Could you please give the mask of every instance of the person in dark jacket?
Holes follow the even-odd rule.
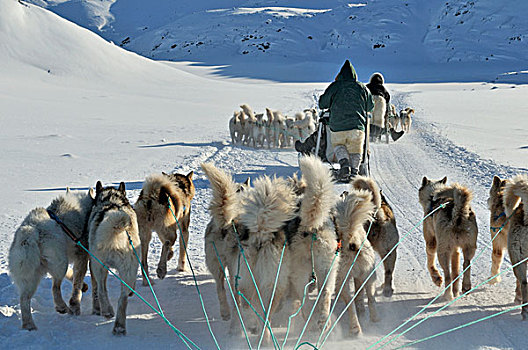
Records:
[[[383,97],[386,103],[385,120],[390,114],[390,94],[384,85],[384,78],[382,74],[376,72],[371,76],[370,81],[366,86],[368,88],[372,95],[379,96]],[[381,137],[382,129],[378,126],[374,124],[371,124],[370,132],[372,140],[379,140]],[[396,132],[392,127],[389,131],[394,141],[395,141],[403,135],[403,132]]]
[[[319,100],[319,108],[324,109],[329,109],[330,113],[329,125],[330,129],[330,140],[333,146],[336,157],[338,159],[340,166],[338,177],[342,180],[350,179],[351,176],[355,176],[359,173],[359,169],[362,158],[365,135],[365,130],[367,122],[367,114],[373,110],[374,106],[372,95],[363,83],[359,82],[354,68],[350,62],[346,60],[334,82],[329,85]]]

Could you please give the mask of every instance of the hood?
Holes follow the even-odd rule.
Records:
[[[370,80],[370,84],[373,84],[380,85],[384,84],[384,78],[382,74],[380,73],[375,73],[371,76]]]
[[[336,82],[338,80],[350,80],[357,81],[357,75],[355,70],[349,60],[346,60],[336,78]]]

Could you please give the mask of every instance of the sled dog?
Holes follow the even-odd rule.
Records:
[[[331,171],[321,161],[318,157],[312,155],[300,158],[299,164],[302,176],[300,180],[295,176],[288,179],[290,186],[298,197],[298,210],[294,218],[284,225],[284,229],[288,242],[288,257],[292,267],[290,274],[290,286],[289,295],[293,301],[291,315],[300,307],[305,287],[311,280],[321,293],[313,318],[315,328],[322,331],[330,312],[331,300],[335,287],[337,268],[339,264],[340,256],[335,254],[338,248],[336,232],[332,214],[337,199],[335,194]],[[326,278],[326,283],[323,287]]]
[[[253,111],[249,105],[245,104],[240,106],[243,112],[242,118],[244,118],[245,122],[243,132],[244,137],[243,142],[244,145],[251,145],[251,144],[255,145],[254,128],[257,120]],[[244,115],[248,117],[246,119]]]
[[[366,237],[365,226],[373,217],[375,209],[371,192],[367,190],[359,190],[351,187],[347,195],[342,195],[336,206],[335,220],[338,238],[342,244],[341,257],[335,286],[339,289],[344,282],[345,287],[340,297],[346,305],[351,301],[353,296],[363,285],[367,295],[370,319],[374,323],[378,320],[375,296],[375,283],[376,277],[375,273],[367,280],[375,266],[375,254],[372,246]],[[349,329],[350,335],[357,335],[362,331],[356,314],[364,312],[363,298],[360,290],[354,301],[354,305],[350,306],[348,310],[350,320]],[[351,275],[353,279],[355,288],[352,290],[350,281],[345,281],[346,275],[357,255],[357,259],[352,269]],[[363,245],[360,252],[359,249]]]
[[[232,118],[230,119],[229,124],[229,128],[232,141],[232,144],[237,144],[241,143],[244,135],[244,128],[245,124],[244,113],[240,111],[235,111]]]
[[[156,232],[163,244],[160,259],[156,270],[158,278],[163,279],[167,272],[167,261],[173,257],[173,247],[178,237],[178,230],[181,229],[178,267],[178,271],[184,271],[186,267],[186,254],[185,247],[188,243],[191,208],[191,202],[196,191],[192,180],[193,174],[192,171],[186,175],[178,174],[152,174],[146,178],[137,201],[134,206],[137,217],[142,248],[141,261],[147,275],[143,275],[143,285],[147,285],[148,271],[148,249],[152,236],[152,232]]]
[[[86,273],[88,258],[87,254],[73,241],[50,215],[55,215],[73,233],[78,237],[83,245],[87,246],[87,222],[89,218],[95,195],[92,188],[85,193],[74,193],[69,191],[53,200],[47,209],[39,208],[32,209],[15,233],[13,241],[10,248],[8,260],[10,274],[19,291],[22,322],[22,328],[28,330],[37,330],[31,312],[31,299],[35,292],[42,277],[47,273],[51,274],[53,282],[52,291],[56,311],[60,313],[68,313],[80,316],[80,304],[83,286],[83,279]],[[73,288],[68,307],[64,301],[61,292],[61,285],[64,277],[72,274],[68,269],[69,262],[73,262]]]
[[[240,268],[245,269],[244,264],[238,265],[239,249],[239,242],[237,236],[245,230],[237,223],[240,212],[240,192],[249,187],[249,180],[241,185],[234,182],[231,175],[209,163],[203,163],[201,166],[209,180],[212,191],[212,198],[209,207],[211,219],[206,228],[204,241],[206,264],[215,281],[220,308],[220,313],[223,320],[227,320],[231,317],[224,284],[226,268],[229,272],[231,286],[234,290],[237,286],[235,278]],[[233,333],[240,329],[237,317],[232,317],[230,331]],[[233,289],[236,303],[240,306],[240,298]],[[236,312],[234,304],[232,313]],[[238,228],[235,232],[232,225]]]
[[[490,233],[492,238],[496,237],[492,242],[493,247],[492,256],[491,277],[499,273],[503,258],[504,251],[507,247],[507,242],[509,225],[507,225],[503,197],[505,187],[509,180],[501,180],[498,176],[494,176],[488,199],[488,207],[490,211]],[[488,283],[493,284],[501,282],[501,276],[497,276]]]
[[[512,265],[514,265],[528,256],[528,175],[517,175],[510,182],[506,184],[503,197],[506,216],[511,218],[509,219],[508,244],[508,250]],[[516,301],[524,304],[528,302],[527,271],[527,263],[525,262],[513,268],[517,280],[516,297]],[[528,313],[528,306],[524,306],[521,311],[522,319],[526,320]]]
[[[412,119],[411,115],[415,113],[414,109],[408,107],[405,109],[400,111],[400,122],[402,127],[402,131],[409,132],[412,124]]]
[[[446,207],[437,211],[430,217],[433,231],[436,239],[437,251],[439,262],[444,272],[444,281],[446,286],[459,275],[460,253],[459,248],[461,248],[464,258],[464,269],[468,266],[475,253],[478,229],[475,215],[471,207],[472,193],[465,187],[459,184],[446,185],[433,182],[424,177],[419,192],[420,203],[424,209],[424,214],[445,203]],[[444,300],[452,300],[459,292],[459,279],[457,279],[450,288],[445,291]],[[471,270],[469,267],[464,274],[462,284],[462,291],[465,292],[471,289]],[[426,223],[424,221],[424,237]]]
[[[399,236],[393,211],[376,183],[370,178],[362,176],[357,176],[351,184],[354,189],[363,189],[368,190],[372,193],[373,203],[375,207],[375,211],[374,220],[371,225],[366,222],[365,229],[368,233],[368,238],[374,249],[378,253],[383,260],[392,249],[399,242]],[[383,286],[383,292],[384,296],[388,297],[392,296],[393,292],[392,282],[395,265],[397,257],[397,250],[394,250],[387,258],[384,262],[385,276],[385,280]],[[370,226],[370,233],[368,231]]]
[[[88,222],[90,251],[106,266],[117,270],[121,279],[131,287],[135,288],[136,277],[139,264],[134,251],[140,254],[140,241],[137,224],[136,213],[126,197],[125,185],[122,181],[117,189],[110,187],[103,187],[100,181],[96,185],[96,196],[94,205]],[[90,263],[91,279],[92,283],[93,313],[108,318],[114,317],[114,312],[109,300],[106,281],[108,273],[100,263],[91,256]],[[126,311],[129,293],[129,289],[122,285],[120,297],[118,301],[118,308],[113,330],[113,335],[126,335]]]

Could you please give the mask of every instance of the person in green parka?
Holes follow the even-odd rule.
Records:
[[[346,60],[334,82],[332,82],[321,96],[319,100],[319,108],[324,109],[329,109],[330,115],[329,123],[330,131],[330,139],[337,159],[340,165],[338,176],[340,180],[347,180],[354,176],[358,175],[360,165],[362,158],[365,135],[365,130],[367,123],[367,114],[373,110],[374,106],[373,99],[371,94],[364,84],[358,81],[356,72],[349,60]]]

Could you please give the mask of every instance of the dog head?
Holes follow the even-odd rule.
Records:
[[[433,198],[433,194],[436,189],[441,186],[445,185],[447,181],[447,176],[439,180],[430,180],[424,176],[422,180],[422,184],[418,191],[419,201],[423,208],[425,212],[429,211]]]
[[[488,208],[491,212],[491,216],[497,216],[501,214],[504,210],[503,196],[505,187],[509,181],[506,179],[502,179],[498,176],[494,176],[490,190],[488,200],[487,199]]]

